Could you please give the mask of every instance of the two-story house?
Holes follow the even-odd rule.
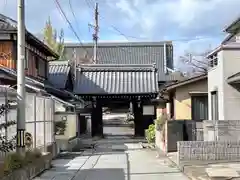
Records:
[[[58,54],[41,41],[28,31],[26,29],[26,42],[25,53],[26,57],[25,61],[26,87],[28,91],[47,93],[58,97],[65,101],[70,100],[77,99],[71,92],[73,84],[70,70],[69,65],[64,62],[58,63],[50,62],[58,58]],[[5,85],[16,86],[17,74],[16,70],[17,66],[17,22],[14,20],[1,14],[0,15],[0,84]],[[57,80],[62,84],[56,84]]]
[[[211,52],[207,57],[209,60],[210,66],[208,74],[208,86],[209,120],[240,120],[240,115],[239,111],[240,107],[240,83],[240,37],[240,18],[239,18],[232,23],[224,30],[228,35],[221,44],[221,45]]]
[[[26,30],[26,42],[25,53],[26,57],[25,66],[26,75],[39,81],[43,81],[48,79],[48,61],[58,58],[58,54],[57,54],[46,45],[38,39],[32,34]],[[17,63],[17,22],[5,16],[0,14],[0,65],[11,69],[16,71]]]

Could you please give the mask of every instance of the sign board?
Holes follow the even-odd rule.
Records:
[[[154,115],[155,113],[155,107],[151,105],[147,105],[149,106],[143,106],[143,115]]]

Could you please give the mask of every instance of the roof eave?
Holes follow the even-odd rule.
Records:
[[[46,51],[49,57],[50,56],[54,58],[57,59],[59,58],[59,55],[55,52],[43,42],[36,37],[31,33],[27,31],[27,35],[36,42],[36,44],[43,47]]]
[[[238,30],[240,29],[240,17],[238,18],[229,25],[224,29],[224,32],[230,33],[234,33]]]
[[[161,41],[151,42],[147,42],[141,41],[143,42],[139,42],[135,41],[137,42],[100,42],[99,41],[98,46],[107,47],[113,47],[118,46],[116,47],[127,46],[131,46],[129,45],[134,46],[163,46],[164,44],[168,45],[172,45],[172,41]],[[65,47],[67,48],[70,47],[68,48],[75,47],[92,47],[93,45],[93,43],[89,43],[91,42],[87,43],[82,43],[84,44],[76,43],[65,43]]]
[[[26,32],[26,37],[27,37],[32,40],[38,45],[36,46],[42,46],[46,51],[48,56],[54,57],[52,58],[54,59],[58,59],[59,57],[60,56],[56,53],[49,47],[43,42],[36,37],[31,33],[27,31]],[[6,34],[6,33],[9,34],[17,34],[17,30],[0,30],[0,33],[3,34],[3,33]]]
[[[201,81],[202,80],[207,79],[207,74],[203,74],[205,75],[202,75],[195,77],[182,81],[180,81],[174,84],[170,85],[164,89],[166,90],[164,91],[169,91],[167,92],[171,91],[175,90],[175,89],[180,87],[186,85],[197,82],[197,81]]]

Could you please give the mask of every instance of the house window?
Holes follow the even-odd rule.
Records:
[[[206,95],[204,96],[192,96],[191,100],[192,104],[192,120],[207,120],[208,118],[208,96]]]
[[[48,70],[49,66],[48,68],[48,62],[46,61],[44,61],[45,67],[45,77],[47,80],[48,76]]]
[[[42,58],[38,58],[38,66],[39,64],[38,74],[40,77],[44,77],[45,79],[46,75],[46,63]]]
[[[35,69],[38,70],[39,70],[39,61],[38,57],[34,56],[33,55],[33,59],[35,59]]]
[[[210,67],[214,67],[218,65],[218,60],[217,55],[213,55],[215,56],[210,57],[209,61],[209,65]]]
[[[218,118],[218,93],[217,91],[213,91],[212,93],[211,91],[211,110],[212,120],[218,120],[219,116]]]
[[[28,69],[29,57],[29,51],[26,47],[25,49],[25,59],[24,63],[25,61],[24,65],[25,69]]]

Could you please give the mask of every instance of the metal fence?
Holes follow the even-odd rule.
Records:
[[[34,93],[26,93],[26,131],[31,139],[30,143],[29,148],[37,148],[46,150],[47,148],[55,143],[54,132],[54,100],[49,97],[37,95]],[[0,124],[9,122],[10,121],[17,121],[17,106],[12,103],[8,112],[2,114],[0,118]],[[16,91],[12,89],[7,88],[6,87],[4,91],[1,87],[0,96],[0,104],[6,104],[10,100],[16,102]],[[10,126],[6,128],[2,128],[0,131],[0,136],[4,136],[8,140],[12,138],[12,137],[16,135],[16,124]],[[0,153],[0,159],[4,157],[7,153]]]
[[[177,151],[177,142],[180,141],[203,141],[204,137],[203,132],[203,125],[202,121],[192,120],[173,120],[167,122],[167,134],[168,150],[169,152],[173,152]]]

